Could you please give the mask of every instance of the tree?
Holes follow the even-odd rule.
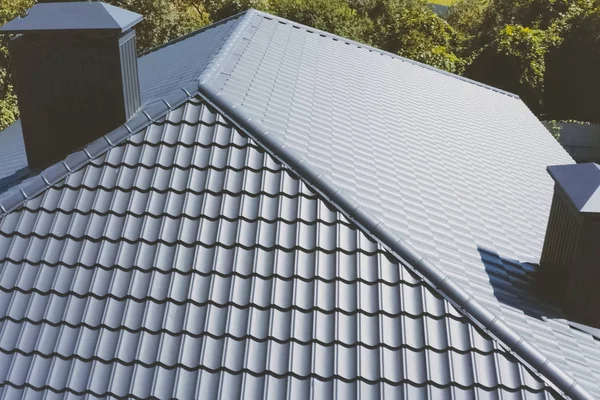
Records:
[[[600,77],[598,73],[600,69],[600,9],[595,1],[584,1],[571,6],[553,26],[561,38],[560,42],[547,52],[546,59],[547,66],[545,77],[546,90],[545,95],[545,112],[548,118],[559,120],[576,120],[592,122],[600,122]]]
[[[548,49],[560,39],[550,31],[526,27],[519,25],[505,25],[496,34],[491,43],[485,46],[477,53],[472,62],[466,69],[466,75],[475,80],[481,81],[496,87],[519,94],[528,105],[534,113],[540,114],[543,110],[544,80],[546,65],[545,59]]]
[[[365,16],[361,15],[355,10],[348,6],[347,1],[341,0],[279,0],[270,2],[269,10],[274,14],[287,19],[344,37],[362,42],[366,44],[370,44],[370,38],[372,27],[372,22]]]
[[[10,68],[10,60],[8,52],[8,39],[5,34],[0,36],[0,131],[12,123],[18,116],[17,100],[13,90]],[[0,4],[0,26],[20,15],[33,4],[33,0],[3,0]]]
[[[455,73],[462,73],[465,64],[463,59],[455,54],[454,50],[459,41],[456,31],[444,20],[434,13],[432,7],[424,0],[354,0],[355,7],[367,14],[373,22],[373,30],[371,36],[371,40],[375,46],[393,53]]]
[[[536,114],[543,118],[593,118],[591,110],[600,108],[600,102],[591,100],[596,98],[600,84],[596,85],[596,72],[600,67],[598,56],[598,32],[600,28],[600,18],[595,17],[599,9],[598,0],[490,0],[489,6],[474,12],[472,6],[478,0],[460,0],[448,13],[447,20],[459,33],[460,43],[456,52],[468,62],[464,74],[471,78],[518,94]]]

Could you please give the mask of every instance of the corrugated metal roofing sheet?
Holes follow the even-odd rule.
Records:
[[[362,397],[423,398],[552,398],[548,387],[505,350],[355,226],[223,118],[198,101],[191,101],[52,187],[0,221],[0,377],[2,398],[35,397],[52,394],[178,398],[337,398]]]
[[[222,57],[219,67],[202,78],[202,86],[218,94],[223,103],[279,139],[306,159],[315,176],[321,174],[340,188],[365,210],[383,222],[446,273],[465,291],[472,294],[491,311],[593,394],[600,397],[600,346],[595,338],[571,328],[561,313],[535,292],[533,273],[540,256],[554,185],[544,169],[550,164],[568,164],[574,162],[523,103],[516,97],[341,38],[258,12],[246,14],[246,26],[226,57]]]

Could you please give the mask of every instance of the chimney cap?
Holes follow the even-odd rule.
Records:
[[[40,3],[35,5],[26,12],[26,16],[12,20],[0,28],[0,33],[11,34],[35,32],[58,32],[81,31],[108,32],[120,33],[126,31],[142,20],[143,17],[139,14],[100,2],[74,2],[70,3],[62,2],[60,3]]]
[[[576,209],[581,213],[586,213],[591,214],[596,213],[600,213],[600,165],[593,163],[585,163],[581,164],[572,164],[546,167],[548,172],[554,180],[557,186],[559,186]]]

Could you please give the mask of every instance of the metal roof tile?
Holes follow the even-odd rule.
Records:
[[[195,122],[191,117],[213,122],[221,118],[201,103],[189,103],[183,112],[175,110],[167,118],[174,122],[185,119],[201,129],[181,125],[181,136],[167,122],[130,137],[102,157],[69,176],[64,185],[54,187],[2,221],[0,245],[0,302],[0,322],[13,325],[1,334],[20,334],[27,342],[3,345],[8,338],[0,335],[0,348],[39,352],[40,356],[14,356],[28,361],[12,371],[7,382],[38,387],[46,393],[55,390],[96,395],[206,397],[257,393],[275,398],[309,395],[310,383],[338,396],[348,393],[379,394],[393,389],[410,392],[419,384],[443,396],[455,389],[457,399],[472,391],[475,383],[499,395],[523,388],[526,375],[533,394],[547,389],[510,355],[499,384],[471,375],[468,387],[456,387],[461,358],[480,354],[484,365],[494,365],[503,350],[493,348],[493,340],[481,332],[477,344],[467,337],[477,334],[464,317],[382,249],[266,154],[251,147],[240,149],[249,139],[231,127]],[[35,380],[30,373],[43,371]]]

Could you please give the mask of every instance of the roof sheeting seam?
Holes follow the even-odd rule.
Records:
[[[308,166],[306,160],[277,137],[263,128],[243,111],[229,102],[209,85],[200,83],[198,90],[201,97],[209,104],[225,116],[239,129],[259,144],[280,163],[292,171],[313,190],[319,194],[359,227],[367,235],[379,243],[393,255],[404,262],[411,270],[419,276],[434,290],[456,307],[471,321],[486,332],[543,380],[559,394],[567,398],[582,399],[589,399],[593,398],[572,376],[561,369],[538,350],[470,295],[458,286],[436,266],[416,252],[413,247],[394,233],[381,221],[374,217],[329,180],[312,167]]]

